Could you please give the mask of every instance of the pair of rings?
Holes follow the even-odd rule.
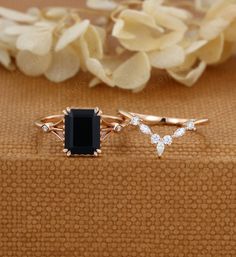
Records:
[[[183,136],[189,131],[196,131],[196,125],[206,123],[209,119],[184,119],[178,118],[160,117],[152,115],[147,115],[119,110],[118,111],[117,116],[104,115],[98,107],[94,108],[83,108],[67,107],[62,114],[47,116],[35,121],[35,125],[40,128],[46,133],[51,133],[58,137],[64,144],[63,152],[68,156],[76,156],[85,155],[98,156],[101,152],[101,144],[113,133],[119,133],[129,126],[133,126],[139,128],[140,132],[150,137],[150,141],[156,148],[157,155],[161,157],[165,150],[166,146],[171,145],[174,140]],[[178,127],[172,134],[161,137],[158,133],[153,132],[152,127],[160,124],[175,125]]]

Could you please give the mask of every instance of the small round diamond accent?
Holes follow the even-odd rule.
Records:
[[[122,126],[120,125],[118,125],[114,127],[114,131],[116,132],[120,132],[122,130]]]
[[[166,145],[171,145],[172,141],[173,141],[171,136],[169,135],[167,135],[163,137],[163,143]]]
[[[42,129],[45,133],[48,132],[49,132],[49,127],[47,125],[43,125],[42,128]]]
[[[187,130],[195,130],[196,129],[195,126],[194,121],[191,121],[191,120],[187,122],[186,125]]]
[[[141,124],[140,127],[141,132],[145,134],[151,134],[151,130],[147,125]]]
[[[135,116],[131,118],[130,123],[131,124],[135,126],[139,125],[140,121],[140,118],[136,116]]]
[[[185,134],[186,130],[185,128],[180,128],[175,131],[173,136],[177,138],[180,137],[181,137]]]
[[[153,144],[157,144],[160,140],[160,136],[156,134],[153,134],[151,137],[151,143]]]

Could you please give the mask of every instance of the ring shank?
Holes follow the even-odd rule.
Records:
[[[52,115],[44,117],[43,117],[39,119],[34,122],[37,127],[42,127],[44,124],[49,123],[53,123],[55,125],[61,122],[64,118],[64,114],[60,114],[58,115]],[[106,122],[107,123],[115,123],[113,122],[119,123],[123,121],[124,120],[120,117],[108,115],[104,115],[102,114],[101,116],[102,120]]]
[[[60,114],[56,115],[52,115],[40,118],[34,122],[37,127],[41,128],[46,132],[50,132],[54,134],[62,141],[64,140],[64,134],[63,132],[65,131],[64,122],[65,114]],[[100,140],[103,141],[106,139],[111,132],[116,131],[117,126],[118,126],[123,123],[123,118],[118,116],[105,115],[101,112],[97,114],[101,117],[100,126]]]
[[[62,121],[64,117],[64,115],[62,114],[58,115],[52,115],[44,117],[43,117],[39,119],[34,122],[37,127],[42,127],[44,124],[49,123],[53,123],[54,125],[58,124],[58,122]]]
[[[146,115],[137,113],[129,112],[122,110],[118,110],[119,114],[125,117],[130,119],[135,116],[137,116],[145,122],[146,124],[151,125],[165,124],[168,125],[182,125],[191,119],[177,118],[167,117],[163,117],[151,115]],[[195,124],[201,124],[203,123],[208,122],[208,119],[193,119]]]
[[[124,122],[124,118],[129,119],[130,119],[135,116],[137,116],[141,119],[147,124],[150,125],[157,125],[161,124],[172,125],[182,125],[191,119],[177,118],[169,117],[165,117],[150,115],[141,114],[139,113],[129,112],[122,110],[118,110],[119,115],[121,116],[114,116],[101,114],[101,120],[106,126],[113,127],[117,125],[118,124],[123,124]],[[56,126],[62,123],[62,122],[64,118],[64,114],[60,114],[58,115],[52,115],[44,117],[41,118],[35,121],[35,125],[40,128],[46,124],[50,123],[52,126]],[[193,119],[195,124],[202,124],[208,122],[208,119]]]

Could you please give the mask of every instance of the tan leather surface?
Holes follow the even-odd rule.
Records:
[[[236,99],[236,59],[234,58],[222,65],[209,68],[197,84],[190,89],[176,83],[163,73],[154,74],[148,86],[140,93],[136,94],[102,85],[92,89],[87,86],[90,76],[82,73],[67,82],[60,84],[53,84],[43,78],[29,78],[18,72],[9,72],[0,67],[0,256],[41,257],[79,257],[128,257],[133,256],[154,257],[188,257],[195,256],[208,257],[236,256],[235,218],[236,172],[236,125],[235,121]],[[114,136],[103,145],[103,155],[98,158],[66,158],[62,152],[62,144],[52,135],[44,134],[33,126],[33,121],[38,117],[61,112],[67,106],[99,106],[104,113],[115,114],[116,108],[123,108],[131,111],[176,117],[197,118],[208,117],[211,123],[199,127],[198,132],[187,135],[173,143],[165,152],[163,158],[159,160],[152,145],[147,138],[134,129],[130,129],[123,133]],[[0,0],[0,4],[16,5],[21,7],[35,3],[46,4],[46,1],[6,1]],[[161,133],[173,131],[174,127],[155,127]]]

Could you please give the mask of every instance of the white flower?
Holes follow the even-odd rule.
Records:
[[[109,0],[87,0],[86,2],[88,7],[92,9],[103,10],[111,10],[115,9],[118,5],[115,1]]]
[[[15,50],[11,52],[15,57],[18,68],[26,75],[33,76],[45,75],[50,80],[56,82],[60,82],[70,78],[77,74],[81,67],[86,71],[86,62],[88,58],[103,58],[103,40],[101,30],[90,24],[90,20],[83,20],[76,14],[71,17],[71,11],[65,8],[50,8],[41,12],[39,16],[44,18],[40,20],[35,18],[30,19],[31,15],[17,14],[15,20],[19,21],[21,18],[24,24],[18,24],[10,20],[0,20],[0,46],[4,47],[6,44],[6,49],[1,49],[0,59],[0,63],[6,67],[10,68],[11,64],[10,52],[6,50]],[[13,15],[10,9],[4,16],[9,17]],[[37,10],[30,10],[36,14]],[[3,11],[0,7],[0,13]]]
[[[117,58],[116,63],[99,61],[93,58],[88,59],[87,64],[89,71],[97,77],[102,81],[111,86],[117,86],[124,89],[136,89],[142,87],[146,84],[150,77],[151,68],[150,63],[148,57],[144,52],[139,52],[141,53],[137,53],[123,61],[122,58]]]
[[[110,86],[138,91],[144,88],[150,78],[152,68],[165,70],[175,80],[187,86],[192,86],[200,77],[208,65],[218,64],[226,60],[236,52],[236,0],[202,0],[188,1],[189,8],[185,8],[187,2],[183,0],[178,1],[156,0],[135,1],[87,0],[87,5],[93,13],[99,15],[94,19],[82,19],[79,14],[82,10],[78,9],[59,7],[52,7],[41,10],[37,8],[31,8],[25,13],[0,7],[0,64],[9,69],[14,69],[14,62],[24,74],[31,76],[38,76],[43,75],[53,82],[60,82],[75,76],[80,70],[89,72],[95,76],[90,82],[89,86],[94,86],[100,83],[104,83]],[[97,21],[97,26],[92,24],[93,20]]]

